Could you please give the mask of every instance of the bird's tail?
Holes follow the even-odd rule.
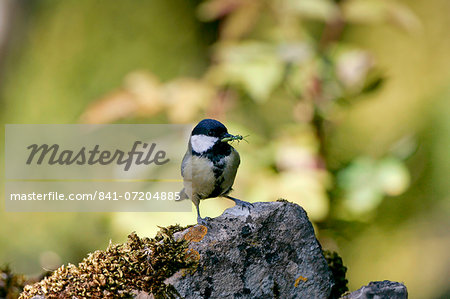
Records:
[[[189,199],[189,197],[186,193],[184,187],[180,192],[180,198],[176,201],[186,200],[184,199]]]

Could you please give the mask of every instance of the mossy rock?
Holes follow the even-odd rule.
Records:
[[[66,298],[81,297],[100,298],[104,297],[125,298],[131,298],[139,290],[153,295],[157,298],[168,298],[175,297],[177,291],[163,281],[181,269],[193,271],[197,268],[199,256],[188,249],[189,241],[184,239],[174,240],[173,233],[186,229],[177,225],[161,228],[155,238],[139,238],[135,233],[129,234],[127,243],[121,244],[110,244],[106,250],[102,251],[98,250],[91,254],[76,266],[71,264],[58,268],[52,275],[33,285],[25,286],[20,298],[31,298],[37,295],[43,295],[47,298]]]

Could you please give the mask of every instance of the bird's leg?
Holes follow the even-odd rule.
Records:
[[[199,202],[201,202],[197,199],[193,200],[194,205],[195,205],[197,212],[197,223],[200,225],[206,226],[207,224],[207,218],[203,218],[200,216],[199,207]]]
[[[248,202],[244,201],[243,201],[233,197],[232,197],[228,195],[223,196],[234,201],[236,205],[240,206],[243,210],[243,208],[247,208],[249,211],[253,206],[254,205]]]
[[[200,225],[206,226],[207,224],[207,217],[205,218],[201,218],[199,211],[198,205],[197,207],[197,223]]]

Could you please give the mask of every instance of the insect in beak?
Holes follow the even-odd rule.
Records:
[[[224,135],[224,138],[221,139],[221,142],[226,142],[238,140],[239,141],[244,139],[244,137],[240,135],[232,135],[227,133],[227,134]]]

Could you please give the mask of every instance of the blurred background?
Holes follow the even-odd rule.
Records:
[[[450,2],[446,0],[305,0],[113,1],[34,1],[0,0],[0,116],[2,124],[143,123],[195,123],[206,117],[219,119],[235,134],[248,135],[247,142],[235,143],[242,160],[234,190],[235,197],[250,201],[271,201],[281,198],[303,205],[314,224],[318,238],[325,249],[337,250],[348,269],[349,289],[354,290],[370,281],[387,279],[406,283],[411,298],[448,298],[450,294],[450,116]],[[0,210],[0,264],[9,264],[14,271],[34,275],[70,262],[76,264],[89,252],[107,247],[109,241],[123,242],[133,230],[141,236],[154,236],[158,226],[196,223],[196,213],[6,213],[2,204]],[[202,213],[211,217],[219,215],[233,203],[224,199],[202,201]]]

